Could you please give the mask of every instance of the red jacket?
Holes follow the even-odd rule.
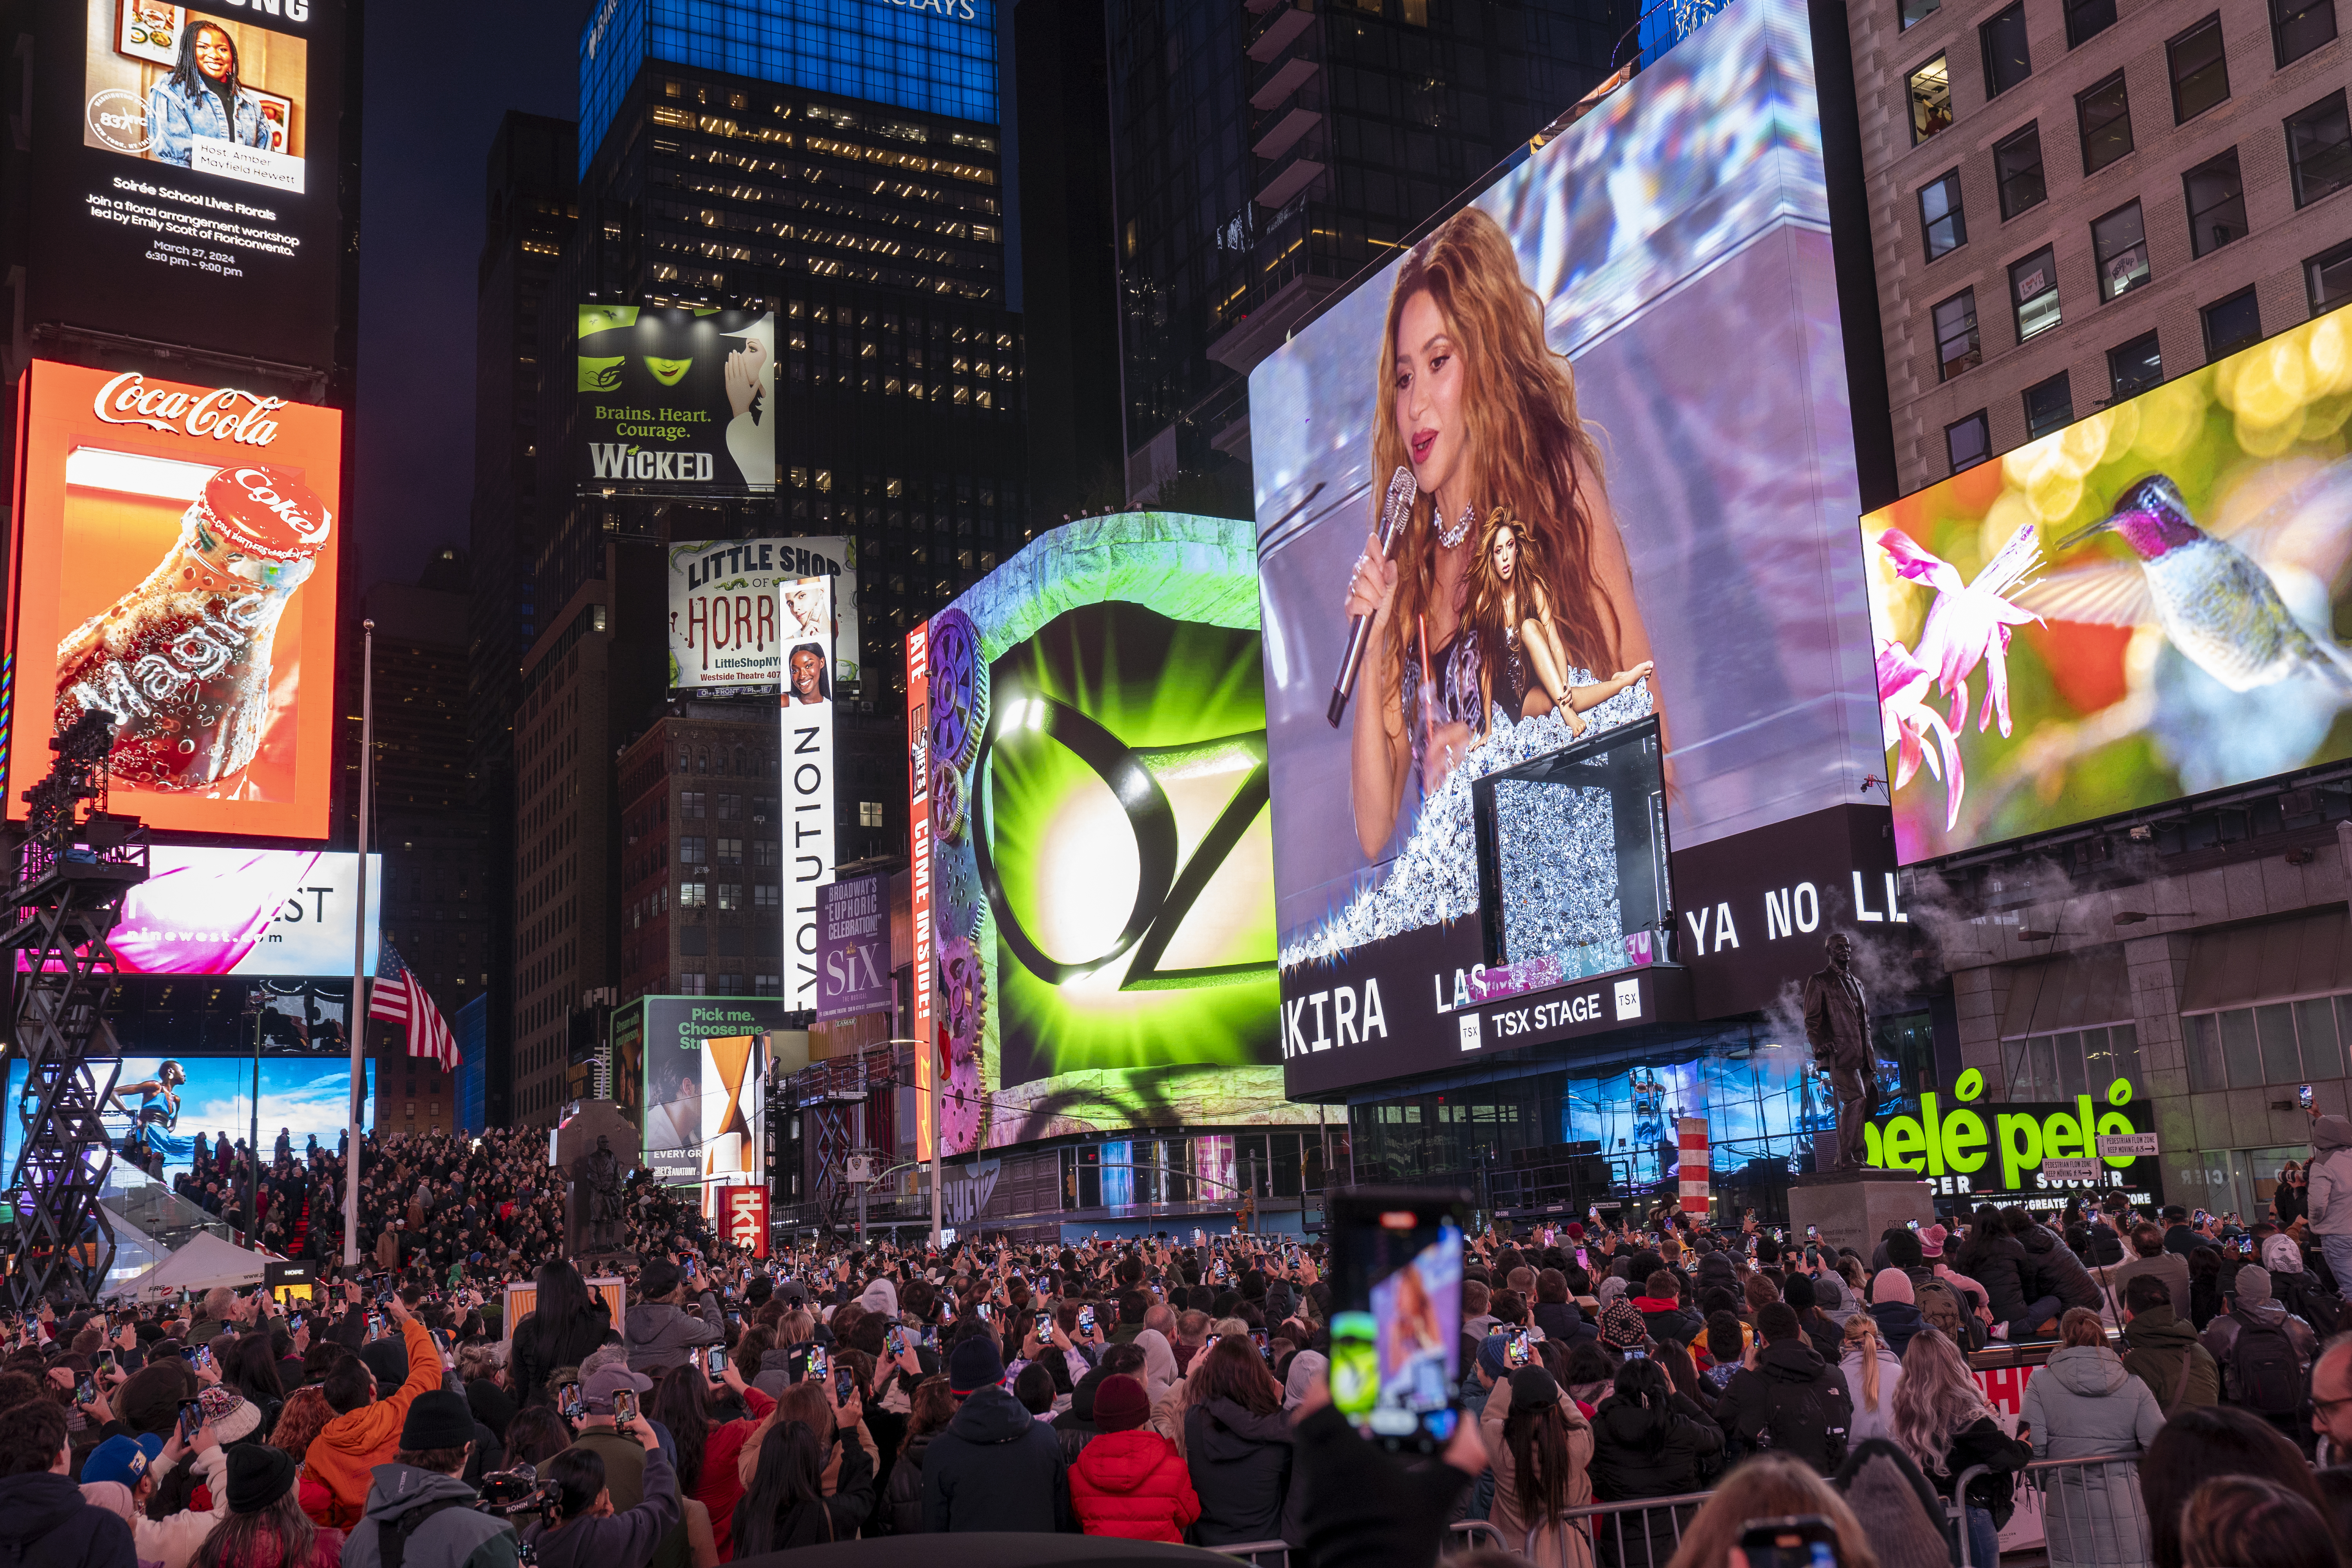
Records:
[[[1147,1428],[1099,1435],[1086,1445],[1069,1468],[1071,1505],[1086,1534],[1181,1544],[1184,1530],[1200,1517],[1201,1508],[1185,1460],[1168,1438]]]

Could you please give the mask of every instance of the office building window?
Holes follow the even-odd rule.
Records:
[[[2218,13],[2168,41],[2167,51],[2177,123],[2183,122],[2230,99],[2230,90],[2221,22]]]
[[[678,976],[679,994],[687,995],[702,995],[707,994],[707,982],[705,973],[700,972],[681,972]]]
[[[754,909],[773,909],[781,906],[780,889],[777,884],[753,884]]]
[[[678,854],[680,864],[687,866],[708,864],[707,839],[700,836],[680,836]]]
[[[2249,287],[2200,310],[2209,363],[2259,342],[2263,334],[2254,289]]]
[[[2275,64],[2281,68],[2336,37],[2336,0],[2270,0],[2270,17],[2273,35]]]
[[[1934,307],[1933,318],[1938,351],[1939,380],[1946,380],[1982,363],[1973,289],[1969,288]]]
[[[1988,416],[1986,411],[1980,410],[1946,427],[1948,453],[1953,474],[1983,462],[1990,456]]]
[[[680,816],[689,817],[702,817],[706,813],[707,791],[682,791],[680,795]]]
[[[742,884],[723,882],[717,884],[717,907],[723,910],[735,910],[743,908]]]
[[[2062,317],[2053,248],[2046,247],[2010,266],[2009,273],[2020,343],[2060,324]]]
[[[678,889],[678,905],[682,908],[698,908],[707,906],[707,889],[705,883],[698,881],[681,881]]]
[[[757,973],[754,977],[754,994],[760,996],[776,996],[782,994],[782,975],[775,973]]]
[[[1940,54],[1912,72],[1907,84],[1914,145],[1948,127],[1952,122],[1948,58]]]
[[[2164,380],[2158,333],[2153,330],[2107,352],[2111,385],[2110,402],[2119,402],[2151,389]]]
[[[2133,151],[2133,138],[2124,72],[2118,71],[2076,97],[2076,102],[2084,172],[2088,174],[2097,172]]]
[[[1995,172],[2000,197],[2001,215],[2005,221],[2045,200],[2046,186],[2036,121],[1998,142],[1994,148]]]
[[[2352,184],[2352,119],[2347,119],[2347,93],[2341,89],[2284,121],[2297,207],[2305,206]]]
[[[729,837],[719,837],[715,840],[716,847],[715,864],[739,866],[743,864],[743,839]]]
[[[881,802],[860,801],[858,805],[859,814],[859,826],[866,828],[879,828],[885,826],[885,805]]]
[[[2074,420],[2068,374],[2063,372],[2026,389],[2022,395],[2023,407],[2029,439],[2038,439],[2063,428]]]
[[[2247,219],[2237,150],[2233,147],[2184,174],[2184,189],[2193,253],[2200,258],[2247,233]]]
[[[1967,237],[1958,172],[1957,168],[1921,188],[1917,194],[1927,260],[1933,261],[1965,244]]]
[[[735,819],[740,816],[741,796],[730,794],[720,794],[718,797],[717,816],[722,820]]]
[[[2116,0],[2065,0],[2064,8],[2069,48],[2076,47],[2112,26],[2116,19]]]
[[[772,867],[779,864],[779,845],[774,841],[753,841],[751,847],[752,858],[751,862],[754,866]]]
[[[2032,73],[2026,34],[2025,8],[2022,0],[2018,0],[1979,27],[1988,99],[2024,81]]]
[[[1900,26],[1906,30],[1932,15],[1940,8],[1940,0],[1900,0]]]
[[[2152,276],[2140,203],[2136,200],[2094,221],[2092,227],[2095,258],[2102,297],[2111,299],[2147,282]]]
[[[2352,241],[2348,241],[2305,261],[2305,268],[2311,310],[2315,315],[2352,300]]]

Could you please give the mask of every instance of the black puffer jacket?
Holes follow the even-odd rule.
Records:
[[[1185,1412],[1185,1451],[1192,1484],[1202,1504],[1194,1538],[1202,1545],[1297,1538],[1291,1508],[1292,1428],[1283,1411],[1258,1415],[1228,1399],[1215,1397]]]
[[[1979,1230],[1972,1231],[1969,1243],[1962,1251],[1958,1266],[1959,1271],[1984,1286],[1989,1297],[1988,1305],[1997,1323],[2015,1323],[2021,1319],[2032,1298],[2027,1292],[2032,1265],[2023,1248],[2004,1232],[1995,1234]]]
[[[66,1476],[43,1471],[0,1478],[0,1563],[10,1568],[134,1568],[136,1560],[131,1527],[110,1510],[87,1502],[77,1485]]]
[[[991,1386],[968,1395],[945,1429],[932,1436],[923,1458],[922,1521],[926,1531],[1066,1532],[1074,1531],[1066,1467],[1054,1434],[1002,1388]]]
[[[1687,1493],[1702,1489],[1702,1468],[1724,1445],[1722,1431],[1685,1397],[1674,1395],[1663,1414],[1612,1394],[1601,1404],[1592,1421],[1595,1447],[1590,1470],[1598,1500],[1617,1501]],[[1650,1510],[1621,1531],[1613,1528],[1598,1531],[1599,1559],[1603,1565],[1664,1564],[1672,1559],[1680,1542],[1675,1513],[1686,1528],[1694,1510]]]
[[[2055,1233],[2037,1224],[2014,1237],[2021,1247],[2030,1266],[2029,1300],[2050,1294],[2059,1299],[2063,1308],[2083,1307],[2096,1311],[2102,1304],[2102,1292],[2081,1260]]]
[[[884,1503],[876,1517],[877,1533],[908,1535],[922,1532],[923,1460],[932,1437],[927,1433],[910,1439],[896,1458],[889,1475]]]
[[[1822,1474],[1832,1474],[1844,1459],[1853,1406],[1837,1363],[1826,1362],[1807,1339],[1801,1337],[1763,1346],[1754,1368],[1743,1368],[1731,1378],[1716,1405],[1715,1418],[1726,1435],[1736,1436],[1749,1452],[1773,1448],[1802,1459]],[[1817,1402],[1824,1430],[1818,1444],[1801,1442],[1791,1434],[1772,1432],[1772,1409],[1777,1394],[1794,1388],[1811,1388]]]

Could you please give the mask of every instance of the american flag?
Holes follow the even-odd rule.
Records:
[[[406,1026],[409,1057],[433,1059],[446,1071],[454,1072],[461,1058],[454,1035],[415,973],[405,965],[390,942],[383,941],[369,1009],[369,1017]]]

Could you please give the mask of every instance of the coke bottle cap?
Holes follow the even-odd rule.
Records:
[[[198,520],[231,552],[272,563],[304,561],[315,556],[328,540],[332,516],[323,501],[292,471],[265,464],[220,468],[205,484]],[[214,541],[205,541],[205,554],[214,555]]]

